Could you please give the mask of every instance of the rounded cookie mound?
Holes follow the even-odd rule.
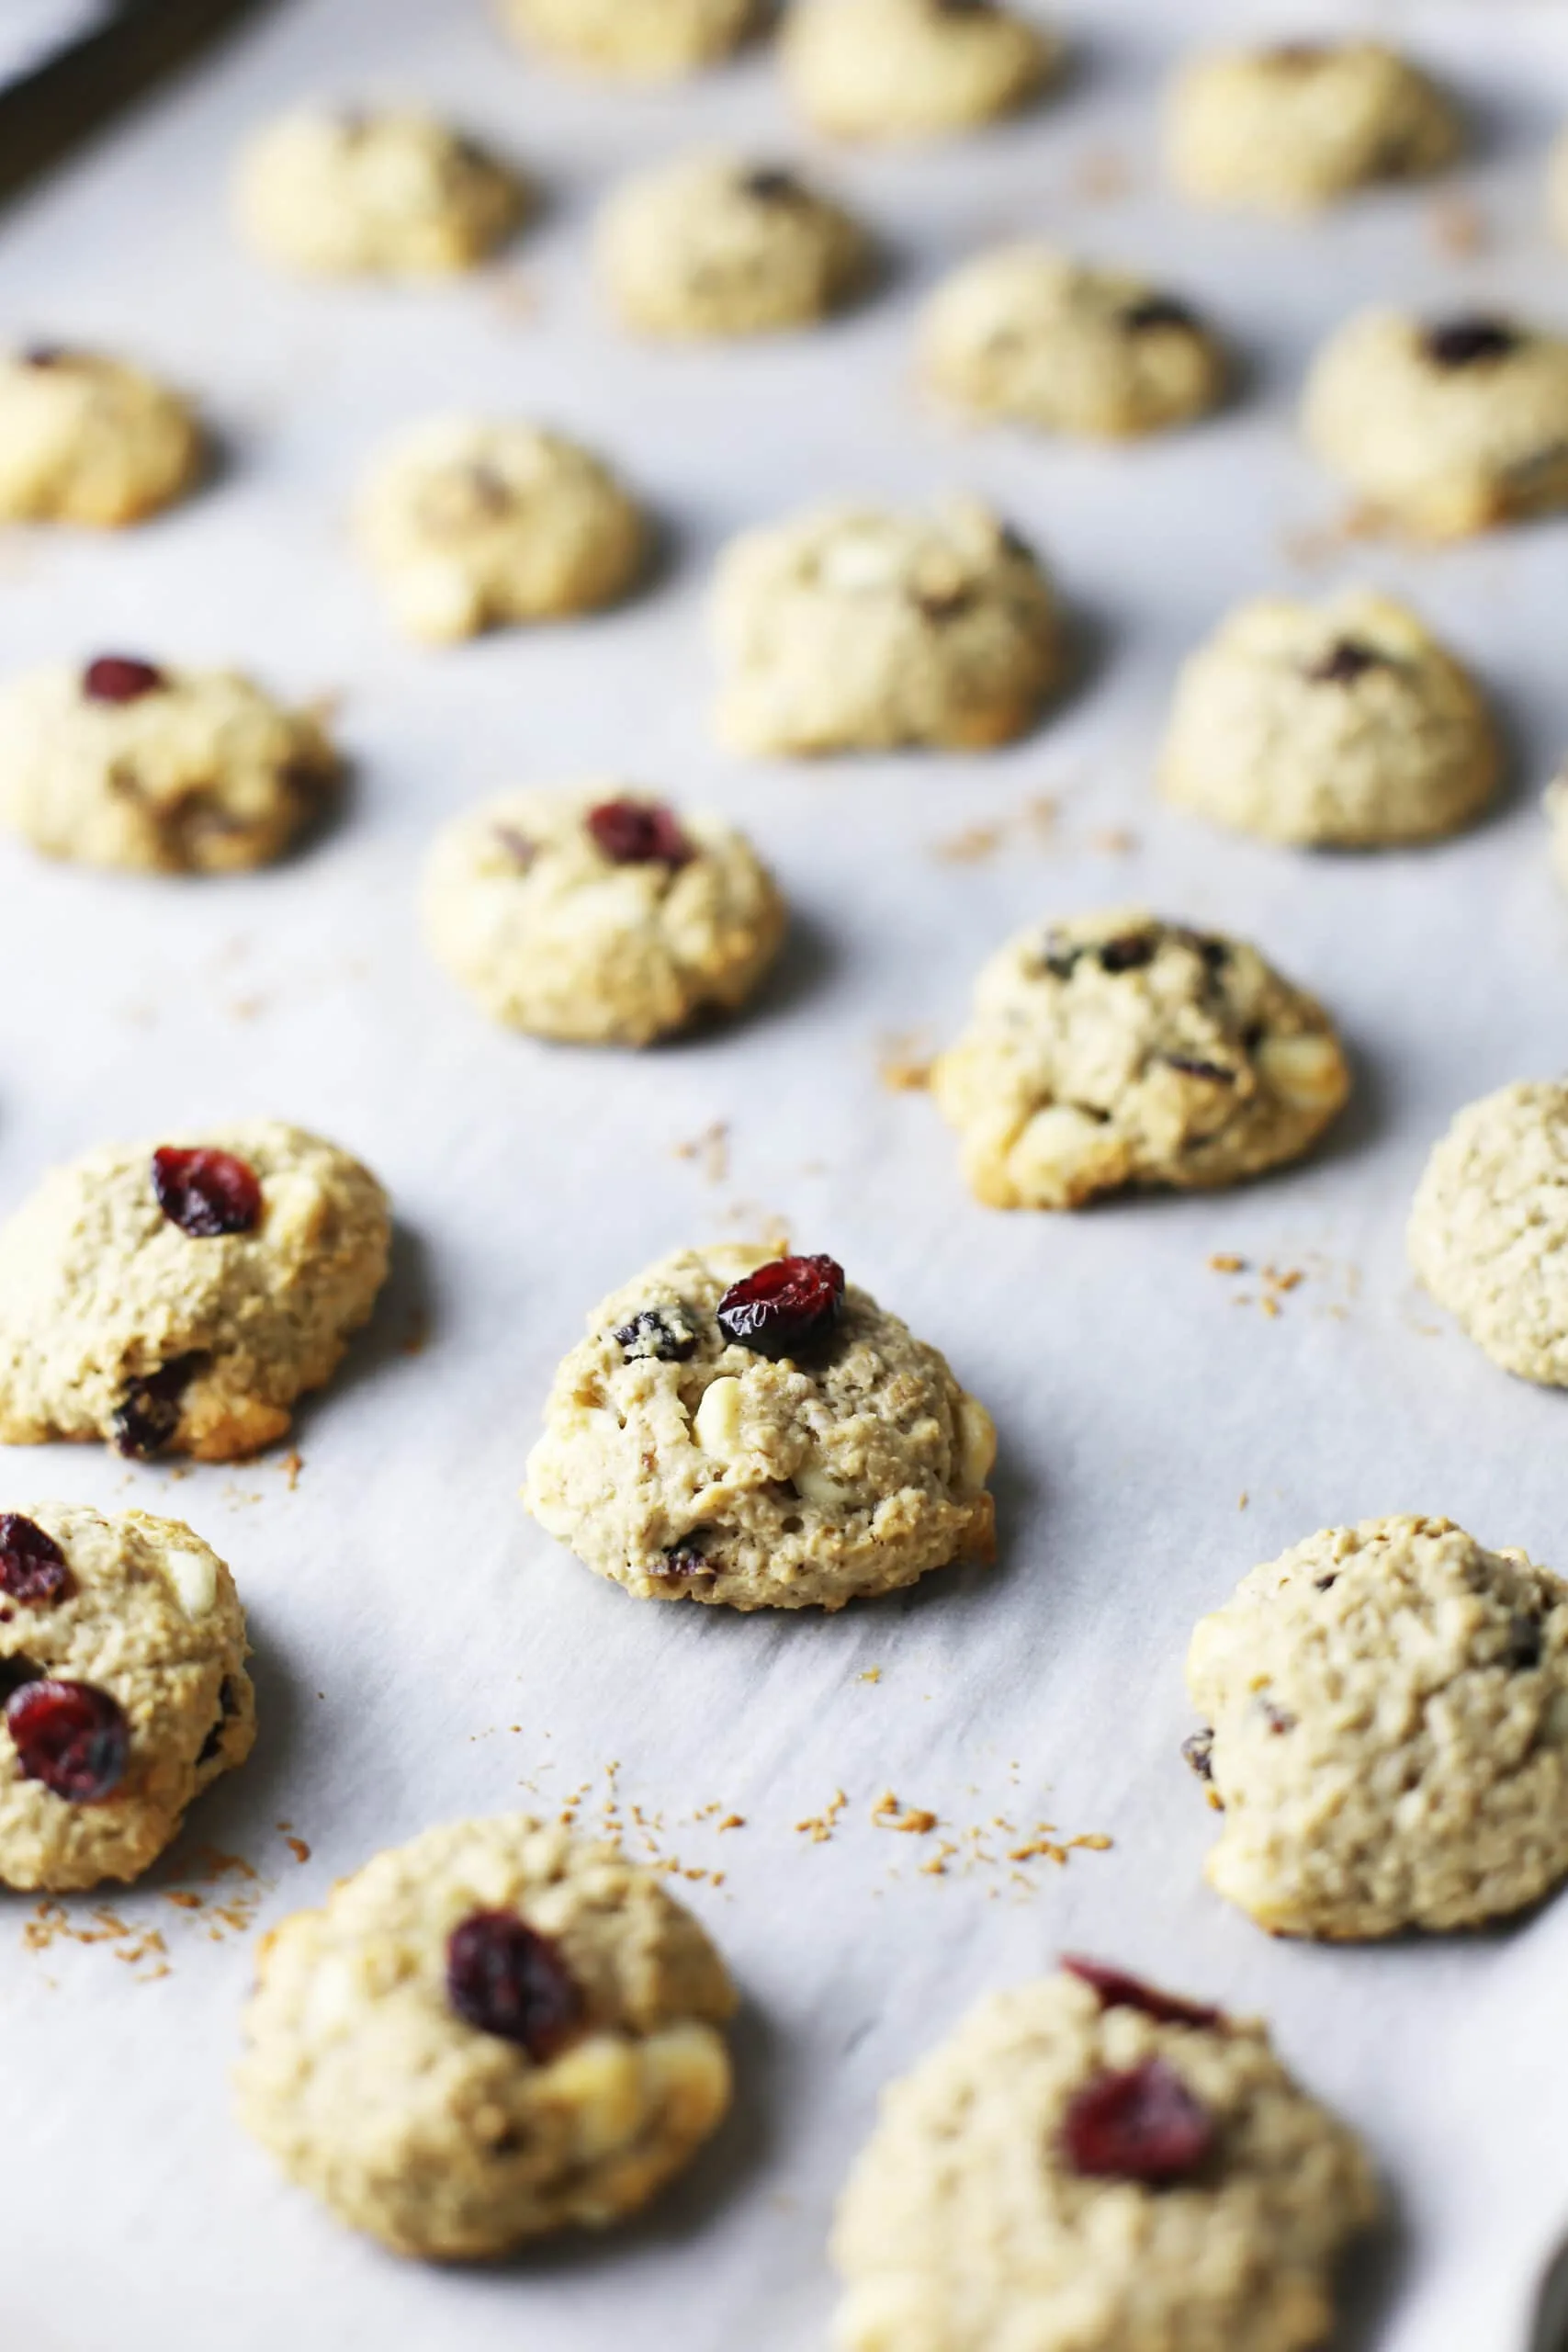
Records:
[[[746,838],[717,818],[699,812],[676,812],[654,799],[609,784],[568,793],[520,790],[499,796],[447,825],[438,837],[429,862],[423,895],[424,929],[433,955],[495,1020],[536,1035],[574,1042],[643,1045],[682,1029],[705,1012],[734,1010],[752,992],[775,955],[786,927],[784,902]]]
[[[587,1337],[560,1364],[528,1469],[524,1498],[535,1517],[592,1568],[643,1598],[755,1607],[840,1607],[853,1597],[892,1591],[962,1556],[990,1557],[995,1513],[986,1485],[995,1454],[995,1432],[986,1410],[959,1386],[944,1359],[844,1278],[833,1261],[729,1246],[678,1253],[652,1267],[593,1310]]]
[[[872,242],[852,217],[792,170],[715,154],[683,158],[635,176],[615,192],[603,214],[597,238],[598,268],[623,322],[639,333],[674,338],[741,337],[809,324],[840,307],[867,281],[872,268]]]
[[[436,643],[464,639],[490,627],[551,619],[601,608],[631,588],[648,556],[649,530],[637,504],[605,463],[561,435],[518,421],[489,422],[454,416],[428,421],[401,435],[383,455],[367,481],[358,507],[358,536],[395,619],[412,637]]]
[[[929,517],[840,504],[743,535],[723,554],[716,576],[713,624],[726,678],[716,714],[721,740],[739,752],[803,755],[917,746],[987,749],[1025,733],[1066,672],[1061,620],[1050,583],[1032,549],[987,509],[969,500],[953,500]]]
[[[1271,596],[1241,606],[1182,668],[1163,752],[1159,783],[1167,797],[1202,817],[1280,842],[1310,846],[1367,847],[1425,841],[1451,833],[1475,820],[1494,798],[1502,772],[1502,745],[1484,699],[1469,673],[1409,610],[1382,596],[1355,590],[1319,605]]]
[[[932,1068],[932,1089],[940,1112],[958,1132],[964,1175],[978,1199],[995,1207],[1070,1208],[1135,1184],[1196,1190],[1228,1184],[1301,1156],[1343,1107],[1351,1081],[1341,1046],[1324,1009],[1277,974],[1249,944],[1124,909],[1074,917],[1017,934],[981,969],[969,1028]]]
[[[252,1120],[177,1143],[105,1146],[51,1173],[0,1229],[0,1442],[102,1439],[132,1459],[174,1453],[218,1462],[245,1457],[285,1434],[298,1396],[324,1385],[343,1355],[347,1336],[366,1321],[387,1270],[390,1227],[385,1193],[369,1171],[335,1146],[280,1122]]]
[[[1420,1281],[1494,1362],[1511,1373],[1544,1385],[1568,1386],[1568,1083],[1528,1080],[1507,1086],[1461,1109],[1432,1153],[1416,1191],[1407,1234],[1409,1259]]]
[[[260,133],[246,150],[236,179],[236,200],[241,225],[258,254],[279,268],[314,276],[431,277],[470,269],[511,236],[530,208],[530,195],[515,173],[445,124],[421,112],[307,109],[287,116]]]
[[[638,79],[663,80],[692,74],[728,55],[757,28],[761,14],[757,0],[500,0],[502,17],[519,40],[588,71]]]
[[[1481,316],[1428,323],[1398,312],[1373,310],[1355,316],[1329,340],[1313,368],[1303,409],[1305,433],[1317,455],[1379,514],[1429,538],[1461,537],[1568,506],[1568,340],[1510,321]]]
[[[926,311],[923,333],[923,372],[935,391],[977,417],[1006,417],[1050,431],[1111,438],[1145,435],[1190,420],[1216,407],[1225,390],[1228,367],[1219,344],[1190,309],[1135,276],[1081,264],[1044,245],[1021,243],[985,253],[957,269],[938,289]]]
[[[138,1877],[174,1839],[187,1806],[210,1782],[249,1755],[255,1728],[244,1619],[228,1566],[187,1526],[137,1511],[108,1516],[84,1506],[54,1503],[0,1517],[0,1883],[62,1893]]]
[[[340,774],[340,761],[316,712],[286,710],[243,674],[171,670],[134,657],[108,655],[78,668],[57,667],[25,675],[0,688],[0,820],[50,856],[105,867],[144,872],[209,874],[253,868],[275,860],[321,811]]]
[[[40,345],[0,356],[0,521],[52,522],[92,527],[118,527],[136,522],[173,503],[198,480],[207,461],[206,437],[195,413],[179,394],[130,366],[100,355]]]
[[[939,2049],[884,2094],[880,2119],[839,2204],[831,2251],[847,2287],[834,2332],[839,2352],[1298,2352],[1325,2338],[1334,2323],[1333,2268],[1344,2244],[1376,2217],[1381,2202],[1366,2156],[1355,2136],[1299,2087],[1274,2054],[1263,2026],[1171,1996],[1097,1963],[1068,1961],[1061,1973],[987,1998]]]
[[[1185,66],[1173,85],[1168,108],[1167,144],[1172,175],[1184,192],[1201,202],[1285,214],[1323,207],[1371,184],[1428,176],[1454,162],[1463,143],[1463,126],[1448,98],[1427,75],[1399,52],[1377,41],[1359,40],[1330,44],[1301,42],[1204,54]]]
[[[237,2083],[240,2118],[293,2180],[315,2192],[339,2219],[402,2254],[442,2260],[487,2258],[557,2228],[605,2225],[640,2206],[682,2167],[726,2113],[731,2074],[721,2029],[736,2000],[721,1959],[696,1921],[612,1844],[573,1841],[563,1830],[518,1815],[439,1827],[378,1857],[333,1889],[322,1909],[298,1912],[263,1939]]]
[[[1055,75],[1061,62],[1061,44],[1036,21],[1019,17],[995,0],[794,0],[781,39],[782,63],[792,95],[808,121],[832,137],[872,141],[921,140],[965,132],[1017,109]]]
[[[1568,1585],[1517,1551],[1490,1553],[1446,1519],[1402,1516],[1324,1531],[1244,1577],[1229,1603],[1198,1623],[1188,1656],[1188,1689],[1207,1726],[1187,1748],[1224,1815],[1224,1832],[1206,1866],[1211,1884],[1270,1932],[1347,1940],[1472,1926],[1530,1905],[1568,1873]]]

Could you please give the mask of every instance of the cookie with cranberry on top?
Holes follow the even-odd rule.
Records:
[[[184,1139],[102,1147],[50,1173],[0,1228],[0,1443],[33,1444],[51,1439],[102,1440],[133,1461],[172,1453],[220,1462],[246,1457],[286,1433],[297,1397],[325,1384],[343,1355],[349,1335],[366,1321],[387,1271],[390,1227],[387,1198],[376,1177],[338,1146],[278,1121],[247,1121]]]
[[[445,2261],[490,2258],[540,2234],[570,2226],[604,2227],[640,2206],[687,2162],[728,2110],[731,2071],[722,2030],[737,2000],[716,1947],[656,1874],[633,1864],[611,1843],[573,1840],[563,1829],[518,1815],[442,1826],[378,1856],[333,1888],[321,1909],[298,1912],[263,1939],[237,2082],[241,2120],[295,2181],[317,2194],[339,2219],[401,2254]]]
[[[1368,2159],[1355,2135],[1299,2086],[1274,2052],[1263,2025],[1171,1996],[1097,1962],[1068,1959],[1057,1974],[986,1999],[947,2041],[885,2094],[880,2119],[839,2204],[831,2251],[846,2286],[833,2337],[840,2352],[1292,2352],[1323,2343],[1334,2326],[1333,2271],[1343,2246],[1376,2218],[1381,2201]]]
[[[608,782],[568,791],[514,789],[454,820],[438,834],[427,865],[423,901],[424,933],[434,956],[492,1018],[511,1027],[566,1042],[643,1046],[684,1028],[702,1014],[732,1012],[752,994],[773,960],[786,930],[786,909],[772,876],[743,835],[714,814],[671,807],[626,786]]]
[[[754,1608],[840,1607],[852,1598],[887,1593],[960,1558],[989,1559],[994,1539],[994,1505],[987,1489],[997,1434],[986,1408],[961,1387],[942,1356],[853,1284],[832,1258],[729,1245],[682,1251],[658,1263],[603,1302],[558,1372],[527,1472],[525,1500],[536,1518],[591,1567],[641,1598]]]
[[[139,1877],[175,1838],[188,1804],[217,1777],[245,1760],[255,1735],[244,1617],[228,1567],[186,1525],[136,1511],[109,1515],[78,1505],[51,1503],[0,1513],[0,1884],[61,1893]]]
[[[87,865],[138,872],[214,874],[254,868],[276,860],[321,811],[340,774],[340,762],[318,711],[287,709],[243,674],[172,668],[132,655],[109,653],[77,667],[57,666],[21,675],[0,689],[0,820],[48,856]]]

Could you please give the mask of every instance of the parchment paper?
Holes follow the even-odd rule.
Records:
[[[1187,1633],[1247,1567],[1325,1522],[1428,1510],[1568,1569],[1562,1399],[1499,1374],[1409,1285],[1401,1227],[1423,1155],[1455,1107],[1500,1081],[1563,1066],[1568,917],[1548,874],[1538,793],[1568,741],[1568,532],[1559,526],[1427,556],[1343,537],[1343,500],[1297,447],[1292,402],[1311,347],[1349,307],[1378,296],[1568,318],[1568,264],[1541,220],[1546,140],[1568,109],[1568,22],[1560,7],[1075,5],[1081,69],[1061,101],[986,140],[927,153],[820,159],[888,237],[892,277],[879,300],[820,335],[710,353],[637,349],[607,323],[584,267],[591,209],[616,171],[701,141],[809,154],[760,57],[675,94],[634,95],[527,67],[469,0],[299,0],[0,225],[0,316],[6,332],[124,346],[200,391],[229,446],[226,477],[183,511],[116,541],[24,537],[2,551],[0,646],[6,667],[112,650],[247,665],[298,695],[336,691],[358,778],[345,820],[310,854],[254,880],[179,886],[87,876],[0,849],[0,1206],[93,1141],[262,1112],[320,1125],[384,1174],[400,1220],[396,1280],[344,1376],[299,1421],[300,1461],[181,1474],[64,1448],[5,1459],[6,1502],[64,1495],[184,1515],[231,1560],[252,1614],[264,1732],[253,1763],[205,1803],[152,1884],[51,1913],[0,1900],[0,2340],[38,2352],[640,2347],[783,2352],[825,2340],[829,2211],[878,2094],[983,1994],[1084,1948],[1272,2020],[1286,2054],[1371,2141],[1399,2216],[1359,2281],[1354,2344],[1392,2352],[1512,2352],[1537,2267],[1568,2218],[1567,1899],[1499,1935],[1339,1952],[1270,1942],[1201,1885],[1213,1820],[1179,1759]],[[735,2120],[680,2188],[634,2228],[468,2277],[401,2266],[340,2231],[237,2132],[227,2100],[251,1936],[386,1844],[448,1817],[570,1798],[592,1823],[615,1797],[632,1848],[674,1858],[745,1989]],[[824,1622],[641,1606],[590,1576],[527,1521],[514,1494],[551,1369],[596,1298],[658,1252],[781,1220],[946,1350],[1000,1423],[1001,1562]],[[1356,1106],[1314,1165],[1217,1199],[1146,1201],[1073,1219],[987,1214],[969,1203],[930,1102],[884,1084],[878,1063],[952,1033],[978,961],[1010,927],[1071,906],[1138,901],[1245,933],[1333,1005],[1359,1056]],[[734,528],[834,492],[911,501],[958,485],[992,496],[1049,554],[1083,626],[1084,686],[1033,740],[994,758],[745,768],[712,746],[703,597],[713,553]],[[641,1057],[552,1050],[492,1031],[423,957],[411,906],[432,827],[487,788],[600,774],[725,807],[754,830],[798,909],[798,935],[765,1002],[730,1031]],[[1308,858],[1224,837],[1156,807],[1148,775],[1176,661],[1244,593],[1359,578],[1412,595],[1491,681],[1516,742],[1511,800],[1471,838],[1408,855]],[[653,593],[614,616],[427,655],[399,644],[345,546],[344,510],[361,461],[390,428],[446,407],[513,408],[557,421],[617,457],[665,518],[669,559]],[[940,422],[909,387],[912,312],[940,270],[992,236],[1033,228],[1138,264],[1212,309],[1247,354],[1246,395],[1224,420],[1149,447],[1104,454]],[[1196,218],[1163,189],[1151,128],[1158,79],[1189,37],[1396,22],[1474,101],[1481,153],[1455,188],[1371,198],[1316,228]],[[238,138],[299,93],[422,96],[531,161],[550,209],[502,269],[448,290],[311,289],[269,278],[231,237],[222,188]],[[886,1789],[940,1817],[926,1837],[872,1825]]]

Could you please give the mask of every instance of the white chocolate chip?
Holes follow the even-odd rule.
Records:
[[[1258,1046],[1255,1058],[1267,1086],[1291,1107],[1313,1110],[1337,1103],[1345,1090],[1344,1064],[1336,1043],[1326,1035],[1282,1037],[1266,1036]]]
[[[866,529],[832,539],[824,550],[820,565],[820,579],[829,588],[852,594],[883,589],[893,584],[901,575],[903,551],[897,540],[881,530]]]
[[[216,1601],[218,1590],[217,1561],[210,1553],[175,1549],[165,1555],[164,1566],[186,1617],[197,1619],[209,1612]]]
[[[731,1462],[741,1453],[741,1383],[738,1377],[725,1376],[712,1383],[703,1396],[694,1419],[694,1434],[703,1451],[721,1462]]]
[[[819,1466],[820,1457],[815,1455],[797,1465],[792,1475],[792,1481],[801,1498],[827,1512],[840,1510],[852,1499],[851,1490],[841,1485]]]
[[[989,1414],[977,1399],[965,1395],[958,1409],[959,1470],[962,1482],[967,1490],[977,1493],[983,1490],[998,1453],[997,1430]]]

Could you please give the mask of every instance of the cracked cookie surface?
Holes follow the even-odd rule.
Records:
[[[744,534],[724,552],[715,580],[714,628],[725,677],[716,714],[721,741],[746,753],[799,755],[920,746],[983,750],[1026,732],[1066,670],[1064,633],[1052,587],[1034,552],[987,509],[969,500],[953,500],[926,515],[839,504]]]
[[[1215,1889],[1272,1933],[1347,1940],[1471,1927],[1531,1905],[1568,1873],[1568,1585],[1518,1551],[1490,1552],[1446,1519],[1400,1516],[1324,1531],[1245,1577],[1230,1602],[1198,1623],[1188,1656],[1188,1689],[1206,1724],[1201,1761],[1224,1825],[1205,1872]]]
[[[135,1459],[173,1453],[217,1462],[246,1457],[286,1433],[295,1399],[328,1381],[352,1332],[366,1321],[387,1271],[390,1223],[385,1193],[371,1173],[335,1145],[280,1122],[251,1120],[176,1142],[105,1146],[50,1172],[0,1228],[0,1442],[32,1445],[54,1438],[106,1441]],[[186,1164],[194,1153],[236,1186],[235,1163],[246,1177],[243,1226],[191,1232],[164,1204],[156,1159]]]
[[[563,793],[524,789],[498,796],[443,828],[427,865],[423,899],[424,933],[436,958],[494,1020],[536,1035],[572,1042],[644,1045],[682,1029],[705,1012],[733,1012],[754,991],[777,951],[788,919],[776,886],[744,836],[714,815],[681,809],[608,782]]]
[[[815,128],[835,138],[869,141],[916,141],[961,134],[1018,109],[1055,76],[1061,66],[1062,44],[1037,18],[1025,18],[989,0],[796,0],[786,17],[780,45],[785,80],[800,110]]]
[[[207,465],[207,439],[193,409],[179,394],[136,368],[100,354],[41,345],[0,356],[0,520],[110,528],[131,525],[168,506],[196,483]]]
[[[186,1807],[220,1774],[244,1762],[256,1729],[244,1619],[229,1568],[188,1526],[138,1511],[108,1515],[81,1505],[45,1502],[0,1515],[0,1881],[11,1887],[64,1892],[139,1877],[178,1834]],[[44,1685],[85,1686],[108,1702],[109,1749],[68,1755],[63,1793],[27,1770],[26,1740],[11,1736],[12,1702]]]
[[[1526,1080],[1505,1087],[1461,1110],[1431,1154],[1415,1196],[1407,1234],[1409,1261],[1422,1283],[1493,1361],[1515,1374],[1547,1385],[1568,1386],[1568,1083]]]
[[[981,969],[969,1028],[934,1064],[931,1083],[939,1111],[958,1132],[964,1172],[977,1198],[992,1207],[1070,1208],[1133,1185],[1199,1189],[1228,1184],[1301,1156],[1346,1102],[1350,1078],[1340,1044],[1323,1008],[1278,975],[1249,944],[1123,909],[1071,917],[1018,933]]]
[[[871,277],[872,241],[852,217],[794,170],[728,155],[686,156],[635,176],[614,193],[602,216],[596,238],[597,268],[624,322],[639,333],[673,338],[737,338],[809,325],[843,305]]]
[[[1165,797],[1201,817],[1280,842],[1305,846],[1370,847],[1426,841],[1451,833],[1474,820],[1495,797],[1502,774],[1502,744],[1483,696],[1467,672],[1410,611],[1380,595],[1352,590],[1322,605],[1270,596],[1239,607],[1182,667],[1162,755],[1159,783]]]
[[[1042,243],[1017,243],[981,254],[947,277],[927,306],[922,329],[923,374],[934,390],[974,416],[1009,418],[1045,430],[1109,439],[1140,436],[1190,421],[1216,407],[1224,392],[1229,369],[1216,339],[1190,309],[1133,274],[1078,262]]]
[[[852,1283],[832,1330],[776,1361],[728,1336],[717,1313],[733,1285],[782,1257],[761,1248],[723,1246],[671,1255],[604,1300],[589,1319],[589,1335],[561,1363],[546,1408],[545,1431],[530,1456],[524,1498],[536,1519],[588,1566],[640,1598],[757,1607],[840,1607],[853,1597],[893,1591],[960,1557],[990,1557],[995,1511],[986,1487],[997,1443],[988,1414],[960,1387],[942,1356]]]
[[[1334,2324],[1333,2268],[1345,2242],[1376,2218],[1381,2200],[1366,2156],[1355,2136],[1297,2085],[1274,2053],[1263,2025],[1177,2000],[1119,1975],[1074,1962],[1058,1974],[988,1997],[882,2099],[880,2119],[839,2203],[831,2251],[845,2285],[833,2341],[849,2352],[1297,2352],[1325,2341]],[[1086,2124],[1120,2099],[1131,2128],[1121,2161],[1112,2142],[1090,2156]],[[1168,2170],[1153,2178],[1136,2170],[1162,2136]],[[1174,2127],[1197,2162],[1179,2165]]]
[[[316,711],[286,709],[241,673],[167,668],[111,655],[82,668],[57,667],[24,675],[0,688],[0,820],[51,857],[104,867],[158,873],[216,874],[270,864],[320,814],[341,774],[341,762]]]
[[[1173,176],[1182,191],[1204,203],[1267,212],[1295,213],[1327,206],[1371,184],[1428,177],[1456,160],[1463,143],[1463,127],[1451,103],[1429,76],[1397,51],[1374,40],[1333,43],[1300,42],[1219,51],[1196,58],[1177,75],[1167,107],[1167,147]]]
[[[1479,317],[1428,322],[1396,311],[1374,310],[1357,314],[1329,339],[1312,368],[1302,414],[1306,436],[1318,457],[1365,502],[1371,514],[1433,539],[1461,537],[1568,508],[1568,340],[1511,320]]]
[[[321,1908],[297,1912],[263,1939],[237,2081],[240,2119],[293,2180],[319,2196],[339,2219],[402,2254],[441,2260],[482,2259],[566,2226],[604,2227],[641,2205],[686,2163],[728,2108],[731,2073],[722,2028],[735,2008],[735,1994],[715,1946],[659,1879],[608,1843],[580,1840],[525,1815],[444,1826],[381,1854],[333,1887]]]
[[[648,558],[651,533],[640,507],[603,459],[566,437],[524,422],[451,418],[433,419],[404,433],[383,452],[366,482],[357,511],[358,537],[393,617],[410,636],[435,644],[457,640],[490,628],[548,620],[603,608],[632,588]]]
[[[738,48],[758,28],[761,12],[756,0],[500,0],[502,17],[519,40],[580,68],[613,75],[656,81],[678,78],[714,64]]]
[[[242,228],[256,253],[278,268],[310,276],[415,277],[446,276],[473,268],[513,234],[531,208],[531,193],[513,170],[435,118],[417,111],[306,108],[284,117],[253,138],[243,157],[236,178],[236,204]]]

